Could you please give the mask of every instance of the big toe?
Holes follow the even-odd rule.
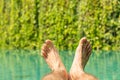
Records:
[[[87,41],[86,37],[84,37],[80,40],[79,44],[82,45],[87,43]]]
[[[45,42],[48,48],[53,48],[54,46],[51,40],[46,40]]]

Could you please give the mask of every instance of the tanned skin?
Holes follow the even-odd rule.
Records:
[[[41,54],[50,68],[52,71],[51,73],[45,76],[42,80],[68,80],[68,74],[65,67],[60,58],[59,54],[57,50],[54,46],[52,42],[49,40],[45,40],[47,41],[43,44]]]
[[[59,54],[57,50],[54,46],[52,42],[53,41],[47,40],[46,41],[43,45],[41,50],[41,54],[52,71],[52,72],[42,78],[42,80],[98,80],[97,78],[92,75],[89,74],[84,72],[85,65],[86,65],[91,54],[92,49],[90,43],[86,38],[82,38],[79,42],[78,47],[77,46],[76,51],[72,66],[71,65],[70,73],[68,74],[64,65],[62,62],[62,60],[60,58]]]

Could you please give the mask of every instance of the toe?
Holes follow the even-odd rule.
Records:
[[[92,48],[90,47],[87,52],[88,53],[87,55],[89,58],[90,54],[91,56]]]
[[[81,40],[82,43],[86,43],[87,42],[87,38],[85,37],[84,36]]]
[[[52,41],[50,40],[49,39],[44,42],[47,44]]]
[[[41,49],[41,56],[46,57],[47,57],[47,53],[49,52],[49,47],[48,49],[46,43],[44,43]]]
[[[42,46],[42,49],[44,49],[47,45],[45,42]]]
[[[79,44],[82,45],[84,45],[87,41],[88,40],[84,37],[80,40]]]
[[[46,51],[45,53],[43,49],[41,52],[41,56],[45,58],[47,58],[47,56]]]
[[[46,40],[41,49],[41,56],[44,56],[42,57],[47,58],[49,51],[50,53],[51,46],[53,46],[52,42],[50,41],[52,40]]]
[[[49,48],[53,48],[54,46],[51,40],[46,40],[47,47]]]
[[[86,48],[87,50],[91,47],[90,42],[87,42],[86,44]]]

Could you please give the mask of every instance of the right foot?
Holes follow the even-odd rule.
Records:
[[[83,72],[84,74],[84,71],[83,70],[88,60],[92,50],[90,43],[88,42],[86,38],[82,38],[79,43],[78,47],[77,47],[74,59],[70,72],[70,76],[72,79],[73,80],[79,80],[79,76],[80,77]]]
[[[61,60],[58,52],[51,41],[50,40],[46,40],[46,41],[43,45],[42,47],[41,54],[49,66],[51,70],[55,72],[56,70],[56,72],[60,72],[61,74],[61,71],[65,78],[67,78],[68,77],[66,69],[64,65]]]

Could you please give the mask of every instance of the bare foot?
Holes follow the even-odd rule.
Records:
[[[61,60],[58,52],[51,41],[50,40],[46,40],[46,41],[43,45],[42,47],[41,54],[49,66],[52,71],[55,72],[62,72],[63,75],[64,73],[64,77],[67,78],[68,76],[67,77],[67,72],[65,67]],[[65,78],[65,80],[66,80],[66,79]]]
[[[86,38],[82,38],[79,43],[78,47],[77,47],[74,59],[70,72],[70,77],[71,75],[72,80],[80,80],[81,74],[84,74],[84,71],[83,70],[88,60],[92,50],[90,43],[88,42]]]

